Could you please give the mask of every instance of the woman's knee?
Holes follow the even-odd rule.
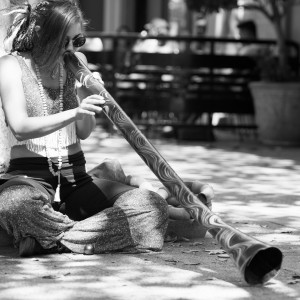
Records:
[[[125,193],[115,202],[115,206],[117,206],[125,213],[132,237],[138,248],[161,250],[164,241],[164,237],[167,229],[169,216],[167,203],[158,193],[144,189],[135,189]]]
[[[3,216],[7,214],[16,214],[20,213],[25,214],[28,209],[32,212],[35,206],[29,205],[32,201],[36,204],[43,206],[44,205],[50,205],[50,202],[47,196],[37,189],[31,186],[27,185],[16,185],[5,188],[0,194],[0,215]]]
[[[119,197],[116,201],[114,205],[115,205],[121,208],[128,209],[132,209],[142,211],[142,210],[149,211],[149,210],[156,211],[160,213],[167,214],[168,212],[168,205],[165,199],[155,192],[149,190],[137,188],[126,192]]]

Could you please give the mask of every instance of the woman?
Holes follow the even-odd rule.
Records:
[[[158,250],[162,248],[164,235],[167,227],[168,213],[168,204],[159,194],[144,188],[136,188],[135,179],[124,175],[120,166],[116,163],[106,162],[89,174],[85,171],[85,160],[79,141],[87,138],[95,127],[95,115],[101,112],[101,106],[105,101],[99,95],[92,95],[79,100],[75,87],[75,80],[72,74],[65,69],[63,62],[64,51],[73,51],[86,61],[84,55],[76,51],[84,44],[84,22],[81,11],[73,0],[49,0],[40,2],[34,9],[28,4],[17,9],[18,14],[8,34],[6,42],[12,45],[11,53],[0,58],[0,93],[6,121],[11,131],[12,148],[9,168],[0,183],[0,224],[9,234],[13,235],[21,257],[49,251],[68,250],[80,253],[99,253],[107,251],[122,250],[131,251]],[[180,211],[185,219],[190,217],[185,211]],[[111,172],[117,168],[118,172]]]

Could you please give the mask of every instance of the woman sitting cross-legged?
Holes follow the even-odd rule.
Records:
[[[125,175],[120,165],[114,161],[106,161],[90,172],[86,172],[84,155],[79,141],[87,138],[95,127],[95,115],[101,112],[101,105],[105,102],[100,95],[92,95],[79,100],[74,76],[64,68],[63,57],[65,51],[77,52],[85,41],[84,30],[85,21],[75,0],[48,0],[39,2],[34,8],[27,4],[18,8],[11,7],[12,13],[16,14],[5,43],[10,47],[10,53],[0,58],[0,94],[6,122],[9,127],[12,146],[8,170],[0,177],[0,226],[12,236],[21,256],[62,251],[72,251],[78,253],[101,253],[109,251],[133,251],[162,250],[169,217],[190,219],[189,215],[184,209],[173,203],[166,190],[152,191],[133,177]],[[209,206],[209,197],[199,190],[200,198]],[[78,52],[79,56],[86,61],[85,56]],[[170,200],[171,207],[166,200]]]

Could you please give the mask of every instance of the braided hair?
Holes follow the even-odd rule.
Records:
[[[76,0],[47,0],[45,1],[40,1],[34,8],[28,3],[16,7],[12,9],[11,13],[17,13],[15,17],[12,25],[9,29],[6,39],[10,38],[12,40],[11,45],[11,52],[15,51],[20,52],[31,52],[34,61],[42,68],[47,69],[54,65],[60,54],[64,46],[66,35],[70,25],[79,22],[83,28],[86,23],[84,20],[82,12],[78,6]]]
[[[26,6],[25,12],[23,15],[23,19],[21,18],[16,22],[20,23],[20,27],[13,41],[12,48],[13,51],[16,51],[23,52],[32,50],[33,46],[33,31],[35,26],[36,20],[33,18],[32,13],[32,8],[29,2]]]

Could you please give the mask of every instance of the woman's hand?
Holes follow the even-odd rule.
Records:
[[[191,220],[191,217],[187,210],[182,207],[179,202],[175,197],[171,195],[167,188],[163,186],[158,188],[154,188],[150,182],[139,176],[127,175],[125,183],[132,186],[133,186],[150,190],[155,192],[165,199],[168,204],[169,218],[175,220]],[[212,200],[214,197],[214,192],[213,188],[209,184],[203,183],[199,181],[195,181],[191,182],[185,182],[186,185],[208,209],[212,209]]]
[[[105,101],[103,97],[98,95],[90,95],[82,100],[77,109],[76,107],[76,117],[75,115],[76,123],[76,129],[77,135],[79,139],[83,140],[89,137],[94,128],[95,128],[96,124],[95,114],[100,112],[102,111],[102,107],[101,106],[105,104]]]
[[[169,191],[164,187],[160,187],[157,192],[159,194],[167,201],[169,210],[169,215],[170,219],[177,220],[190,220],[191,217],[187,210],[182,207],[177,199],[171,195]],[[212,208],[212,200],[214,197],[214,191],[212,187],[208,184],[197,181],[191,182],[185,182],[186,186],[193,192],[202,203],[210,209]]]
[[[104,85],[104,81],[103,81],[101,76],[99,72],[92,72],[93,77],[99,81],[100,83]]]
[[[81,120],[86,116],[93,116],[97,113],[99,113],[102,111],[102,107],[101,106],[105,104],[105,101],[103,97],[98,95],[92,95],[83,99],[77,109],[76,115],[76,119]]]

